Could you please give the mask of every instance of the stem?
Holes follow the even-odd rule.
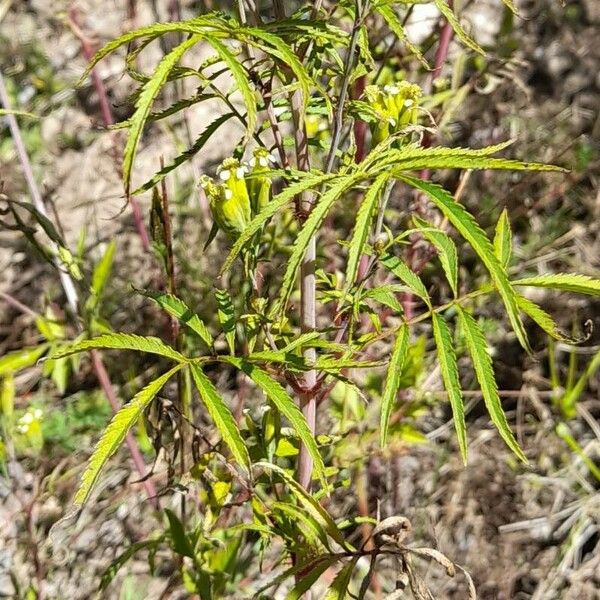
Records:
[[[333,168],[338,147],[340,143],[343,124],[344,107],[348,93],[351,73],[354,63],[361,21],[368,8],[368,0],[363,6],[361,1],[357,0],[355,17],[348,51],[345,61],[343,79],[334,120],[331,147],[325,163],[325,172],[329,173]],[[309,242],[301,264],[300,275],[300,323],[302,334],[316,330],[316,282],[315,273],[316,251],[316,235]],[[308,142],[302,110],[300,93],[293,93],[291,104],[295,130],[295,143],[298,169],[305,171],[311,170],[308,151]],[[300,386],[307,391],[300,394],[300,407],[314,436],[316,429],[316,410],[318,390],[316,369],[304,373]],[[304,445],[301,445],[298,459],[297,472],[298,481],[306,490],[310,490],[313,467],[313,461]],[[296,200],[301,214],[306,214],[312,209],[313,199],[310,194],[304,193]],[[316,361],[316,348],[305,348],[302,353],[308,363]]]

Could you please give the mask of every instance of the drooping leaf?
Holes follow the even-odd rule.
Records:
[[[123,181],[127,195],[130,191],[130,185],[133,163],[144,125],[149,114],[154,101],[161,90],[169,74],[185,53],[203,38],[198,35],[194,35],[177,46],[162,59],[151,77],[143,87],[142,91],[136,103],[136,110],[130,121],[130,127],[123,156]]]
[[[149,180],[133,192],[132,195],[138,195],[146,191],[151,189],[161,181],[172,171],[184,163],[191,159],[202,149],[218,128],[230,119],[236,115],[232,112],[228,112],[218,117],[206,127],[191,147],[187,149],[176,157],[173,162],[165,166],[161,169]]]
[[[111,333],[102,335],[62,347],[54,351],[50,357],[53,359],[60,358],[91,349],[112,349],[133,350],[151,354],[155,354],[180,362],[186,362],[187,358],[166,344],[158,338],[150,336],[141,336],[133,334],[121,333]]]
[[[378,206],[382,191],[389,177],[387,172],[378,176],[368,190],[360,206],[357,214],[355,226],[349,246],[346,273],[346,293],[354,283],[357,274],[361,254],[367,241],[372,222]]]
[[[512,233],[507,211],[505,208],[502,212],[495,229],[494,243],[493,241],[495,254],[503,268],[507,268],[511,257],[512,249]]]
[[[433,311],[432,315],[433,330],[437,351],[438,361],[444,384],[452,408],[454,424],[463,462],[467,463],[467,440],[464,407],[455,352],[452,337],[449,328],[444,318]]]
[[[87,500],[99,476],[102,469],[108,460],[117,450],[128,432],[134,425],[140,417],[145,409],[170,378],[184,366],[179,364],[151,382],[133,397],[131,401],[120,409],[113,417],[111,421],[104,431],[89,460],[81,479],[80,485],[74,497],[74,504],[83,505]]]
[[[404,176],[400,178],[411,186],[424,192],[473,248],[488,270],[506,308],[512,327],[515,332],[520,343],[526,350],[531,351],[519,312],[515,293],[509,281],[505,270],[502,266],[494,253],[493,246],[483,230],[479,226],[472,215],[459,203],[455,201],[451,194],[441,187],[435,184],[408,176]]]
[[[578,293],[587,295],[600,296],[600,279],[595,279],[586,275],[559,273],[557,274],[541,275],[518,279],[512,282],[513,285],[520,286],[527,286],[547,288]]]
[[[246,446],[230,410],[222,399],[214,386],[204,373],[198,364],[191,363],[190,367],[193,379],[200,396],[223,439],[230,449],[234,457],[240,466],[248,473],[250,469],[250,458]]]
[[[282,386],[264,371],[252,364],[244,360],[232,357],[228,360],[252,379],[261,389],[273,403],[284,417],[288,420],[307,450],[313,461],[315,472],[325,490],[327,490],[327,481],[325,475],[325,467],[314,436],[303,414],[294,401]]]
[[[284,309],[290,294],[299,267],[310,241],[335,202],[341,195],[364,177],[361,172],[346,176],[341,176],[316,202],[297,236],[291,252],[281,284],[276,312]]]
[[[155,292],[147,290],[138,290],[145,296],[151,299],[170,315],[174,317],[197,334],[206,344],[211,348],[214,342],[212,335],[203,321],[185,303],[175,296],[165,292]]]
[[[426,60],[423,56],[418,46],[412,43],[407,36],[405,28],[402,22],[396,14],[392,6],[388,5],[380,5],[375,8],[382,16],[390,29],[396,36],[409,50],[412,54],[416,56],[421,63],[426,69],[430,68]]]
[[[471,357],[476,376],[481,389],[485,404],[492,421],[507,445],[523,463],[527,461],[512,432],[506,418],[499,395],[491,358],[485,337],[478,323],[468,312],[457,306],[467,348]]]
[[[392,410],[396,400],[402,371],[406,357],[408,353],[409,329],[407,325],[403,324],[399,329],[396,338],[391,358],[389,364],[383,391],[381,404],[380,431],[381,447],[385,446],[387,442],[389,423]]]
[[[243,67],[238,57],[224,44],[218,39],[212,35],[206,35],[205,38],[227,66],[236,86],[243,98],[247,113],[246,116],[246,132],[244,142],[247,142],[255,131],[258,115],[256,97],[248,74]]]
[[[261,229],[264,223],[274,215],[282,208],[291,202],[294,197],[311,188],[317,187],[336,176],[320,173],[316,175],[311,173],[305,176],[299,181],[289,186],[271,200],[266,206],[250,223],[235,242],[228,256],[220,270],[220,275],[229,269],[242,249],[249,240],[253,238],[254,234]]]
[[[449,5],[446,0],[434,0],[435,5],[446,19],[462,43],[476,52],[483,55],[486,53],[473,38],[466,33],[453,10]]]

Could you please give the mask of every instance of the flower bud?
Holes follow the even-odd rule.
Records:
[[[200,182],[208,198],[213,217],[220,228],[233,239],[237,239],[248,225],[251,219],[251,213],[250,200],[246,186],[245,176],[246,170],[236,159],[226,159],[222,164],[218,172],[220,182],[216,183],[210,178],[203,176]]]
[[[249,163],[251,168],[250,174],[253,176],[247,180],[247,186],[253,215],[260,213],[268,203],[271,197],[271,178],[259,175],[263,173],[267,173],[270,169],[270,163],[274,162],[273,158],[265,148],[260,147],[254,150],[253,156]]]
[[[370,124],[374,146],[387,139],[393,133],[400,131],[404,126],[416,123],[418,114],[418,107],[422,92],[418,85],[403,81],[387,85],[382,88],[375,85],[370,85],[365,88],[365,95],[367,101],[380,118],[378,122]]]

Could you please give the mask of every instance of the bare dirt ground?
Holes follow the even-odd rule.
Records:
[[[547,364],[542,354],[525,358],[502,332],[492,333],[501,387],[512,391],[505,404],[530,463],[525,469],[515,464],[487,422],[477,396],[469,402],[470,462],[466,468],[461,464],[446,406],[435,402],[421,424],[431,443],[424,445],[400,445],[382,456],[374,454],[368,464],[370,514],[406,514],[413,523],[415,543],[436,547],[471,573],[483,600],[591,600],[600,598],[600,491],[581,459],[555,433],[556,418],[549,405]],[[494,201],[507,205],[515,222],[521,263],[543,270],[570,270],[600,276],[600,1],[592,1],[525,0],[519,3],[523,15],[506,34],[499,33],[498,0],[471,5],[468,12],[484,43],[491,39],[511,53],[508,61],[497,58],[494,76],[481,81],[446,133],[448,143],[478,146],[497,139],[518,138],[512,151],[519,157],[552,162],[589,150],[593,155],[583,168],[559,180],[495,174],[473,175],[464,199],[485,224]],[[19,81],[21,95],[38,95],[47,117],[30,137],[35,172],[48,203],[54,203],[69,243],[76,244],[82,225],[88,228],[88,252],[93,253],[118,232],[124,241],[117,268],[119,280],[146,287],[156,274],[151,258],[142,254],[128,210],[123,211],[122,187],[111,157],[115,135],[101,130],[97,100],[90,85],[77,92],[72,86],[84,68],[79,42],[62,18],[71,2],[40,0],[0,2],[0,67]],[[63,553],[45,544],[50,526],[64,514],[96,432],[80,436],[75,452],[30,457],[11,463],[0,477],[0,597],[25,599],[29,582],[42,582],[46,598],[84,599],[95,597],[100,574],[127,545],[151,534],[155,523],[139,485],[127,485],[135,478],[124,450],[110,464],[98,493],[63,540]],[[0,229],[0,289],[39,311],[48,298],[60,298],[53,272],[34,259],[17,234]],[[135,559],[106,592],[105,598],[160,598],[171,574],[167,558],[153,578],[144,559]],[[592,459],[600,458],[600,381],[592,377],[581,400],[578,417],[570,422],[571,432]],[[83,26],[103,41],[128,28],[126,2],[81,0],[77,3]],[[547,294],[539,298],[567,331],[575,319],[593,319],[596,328],[580,357],[583,366],[600,344],[600,303],[591,299],[560,301]],[[146,135],[136,165],[140,182],[156,170],[159,155],[174,156],[174,143],[186,143],[183,134],[156,127]],[[26,343],[31,320],[0,300],[0,353]],[[105,61],[98,71],[108,87],[117,118],[127,118],[130,83],[121,76],[122,62],[116,58]],[[7,129],[0,124],[0,178],[8,194],[24,198],[27,192],[15,155],[10,153]],[[197,160],[177,175],[180,181],[193,180],[207,164],[215,163],[238,138],[237,130],[211,141]],[[436,567],[425,573],[440,598],[466,598],[461,576],[449,581]],[[218,107],[205,105],[188,113],[191,140],[196,138]],[[43,91],[26,71],[38,53],[56,89]],[[136,26],[155,19],[149,2],[140,1]],[[198,218],[198,193],[193,185],[185,204],[193,218]],[[143,331],[148,317],[140,306],[128,328]],[[63,400],[45,389],[48,403],[60,409]],[[191,232],[185,242],[191,249],[205,233]],[[358,512],[354,498],[347,499],[349,514]],[[167,18],[166,2],[157,2],[161,18]],[[182,218],[183,234],[187,236],[191,221]],[[94,386],[89,372],[78,383]],[[182,2],[186,14],[192,14],[193,2]],[[114,306],[115,321],[125,319]],[[146,215],[149,198],[140,199]],[[26,405],[31,392],[19,398]],[[28,378],[18,383],[29,390]],[[568,355],[559,349],[564,365]]]

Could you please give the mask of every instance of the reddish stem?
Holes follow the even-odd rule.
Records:
[[[114,119],[105,85],[97,70],[93,68],[90,75],[98,98],[102,120],[107,128],[114,124]],[[81,45],[82,53],[88,63],[94,55],[94,50],[91,41],[85,34],[79,23],[77,7],[74,4],[69,7],[69,23],[73,32],[79,40]],[[150,249],[150,241],[148,233],[144,223],[143,215],[139,203],[132,195],[128,194],[127,200],[131,207],[134,223],[144,249],[147,253]],[[113,158],[117,166],[120,176],[122,175],[121,164],[118,156],[116,136],[113,136],[115,154]]]

